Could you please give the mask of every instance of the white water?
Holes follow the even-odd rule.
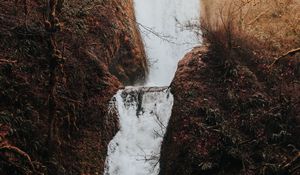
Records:
[[[200,0],[135,0],[136,17],[138,22],[140,23],[139,27],[143,38],[150,64],[151,63],[147,86],[166,86],[170,84],[174,76],[177,66],[178,61],[190,50],[197,44],[199,44],[199,39],[193,31],[183,29],[187,22],[198,23],[200,10]],[[148,30],[148,28],[155,33],[159,34],[159,37]]]
[[[105,175],[157,175],[159,170],[159,164],[158,164],[162,139],[166,129],[173,104],[173,97],[167,88],[129,88],[119,91],[115,96],[115,104],[119,114],[120,126],[120,130],[108,146],[108,155],[106,163]]]
[[[158,175],[159,171],[159,160],[161,143],[166,130],[171,113],[173,104],[173,96],[167,87],[157,87],[160,86],[169,86],[175,73],[178,61],[194,46],[200,42],[192,31],[181,30],[183,25],[192,20],[199,21],[199,0],[135,0],[135,5],[137,20],[139,24],[149,60],[151,64],[148,81],[145,87],[127,87],[123,90],[118,91],[111,101],[109,109],[117,111],[119,117],[120,129],[108,146],[108,153],[104,173],[106,175]]]

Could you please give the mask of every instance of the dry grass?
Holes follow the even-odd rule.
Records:
[[[205,21],[212,26],[217,27],[225,21],[230,18],[233,26],[240,33],[253,37],[265,43],[266,49],[274,54],[274,56],[281,54],[289,50],[296,48],[300,46],[300,1],[296,0],[202,0],[202,15]]]
[[[299,89],[300,67],[300,0],[206,0],[202,0],[202,18],[201,27],[203,34],[204,41],[209,43],[211,50],[215,55],[213,60],[225,70],[224,74],[227,75],[230,70],[234,70],[237,65],[243,65],[258,73],[259,79],[266,81],[268,85],[279,84],[288,84],[286,88],[280,87],[275,87],[293,95],[292,98],[297,97],[299,100],[299,94],[297,89]],[[296,104],[300,103],[296,100]]]

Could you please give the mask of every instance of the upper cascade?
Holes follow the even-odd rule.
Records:
[[[172,80],[176,71],[178,61],[196,45],[200,43],[200,40],[193,30],[185,26],[189,24],[198,24],[200,20],[200,0],[135,0],[135,6],[136,16],[142,36],[146,50],[150,67],[148,79],[146,86],[168,86]]]

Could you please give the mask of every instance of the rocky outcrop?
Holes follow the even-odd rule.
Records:
[[[286,174],[299,173],[299,169],[295,168],[299,165],[299,138],[299,95],[299,85],[287,83],[290,80],[285,79],[283,84],[279,83],[275,73],[268,69],[266,65],[255,58],[238,49],[233,53],[234,59],[232,64],[224,66],[220,60],[225,59],[209,46],[196,47],[180,61],[176,74],[171,86],[171,91],[174,96],[174,104],[172,114],[162,146],[160,164],[160,175],[185,175],[208,174]]]
[[[144,81],[147,73],[147,63],[144,49],[135,22],[132,1],[109,0],[94,0],[90,1],[72,0],[68,1],[58,0],[57,13],[56,15],[64,29],[56,34],[56,47],[62,55],[65,61],[57,70],[55,79],[56,83],[55,94],[56,107],[54,112],[57,117],[54,121],[54,138],[53,151],[49,152],[48,134],[49,107],[49,46],[47,42],[48,33],[45,29],[44,23],[47,18],[47,8],[43,1],[35,1],[24,0],[20,1],[0,1],[0,152],[0,174],[37,174],[41,173],[57,175],[66,174],[102,174],[107,151],[107,145],[118,129],[117,117],[108,113],[107,109],[108,103],[119,87]],[[8,147],[17,149],[6,149]]]

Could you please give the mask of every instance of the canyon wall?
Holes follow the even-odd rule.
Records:
[[[292,20],[298,20],[299,12],[299,2],[291,0],[284,1],[225,1],[229,4],[221,5],[224,1],[218,1],[202,0],[202,24],[204,43],[203,47],[196,47],[183,58],[178,65],[176,73],[171,85],[171,91],[174,96],[174,106],[161,149],[160,168],[160,175],[229,174],[295,174],[299,173],[299,146],[300,103],[299,68],[299,53],[280,56],[290,50],[299,47],[299,26],[294,26]],[[240,6],[242,11],[235,11]],[[228,15],[232,9],[234,14]]]
[[[87,1],[73,0],[67,1],[59,0],[56,13],[62,31],[55,33],[56,46],[65,61],[57,67],[54,78],[55,108],[50,108],[50,68],[52,64],[49,59],[51,55],[47,41],[50,32],[45,30],[46,25],[45,21],[48,17],[46,4],[41,1],[28,1],[0,1],[0,118],[0,174],[51,174],[55,175],[72,174],[102,174],[107,151],[107,145],[118,129],[117,117],[107,111],[108,103],[111,98],[121,86],[144,82],[148,71],[146,58],[141,38],[136,25],[132,1],[110,0],[97,0]],[[50,152],[49,139],[49,122],[54,125]],[[56,116],[52,121],[49,117],[50,112]]]
[[[277,75],[265,68],[268,64],[258,63],[256,59],[249,59],[245,53],[240,52],[235,55],[237,60],[236,65],[230,68],[221,68],[219,60],[223,58],[208,47],[204,46],[195,48],[180,61],[175,77],[171,85],[171,91],[174,96],[174,103],[172,113],[162,145],[160,163],[160,175],[230,174],[253,174],[300,173],[297,168],[299,157],[299,152],[293,148],[299,147],[299,116],[299,85],[289,83],[288,77],[283,84],[278,83]],[[292,79],[298,79],[294,76],[287,76]]]

